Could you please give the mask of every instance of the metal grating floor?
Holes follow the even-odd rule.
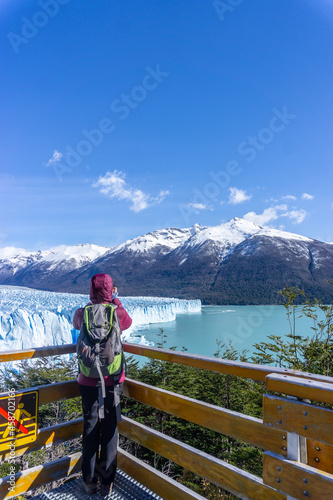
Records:
[[[107,500],[163,500],[162,498],[148,489],[120,470],[117,469],[115,480],[111,494],[107,497],[103,497],[98,493],[92,496],[87,496],[80,479],[73,480],[53,490],[44,493],[30,500],[89,500],[87,499],[101,500],[107,498]]]

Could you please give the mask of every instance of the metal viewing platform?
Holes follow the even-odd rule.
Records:
[[[86,500],[90,499],[97,500],[105,500],[105,498],[109,500],[163,500],[162,498],[145,487],[123,472],[118,469],[116,475],[113,487],[112,492],[108,497],[102,497],[99,493],[92,496],[86,494],[80,479],[70,481],[54,489],[31,498],[30,500]]]
[[[132,344],[124,344],[125,352],[160,360],[264,382],[267,393],[263,397],[263,420],[187,397],[134,380],[127,379],[124,384],[124,396],[180,418],[264,450],[263,463],[263,476],[259,477],[129,418],[124,417],[118,428],[121,435],[233,494],[242,499],[261,500],[302,500],[308,497],[318,500],[333,500],[333,378],[267,366],[208,357]],[[31,452],[49,447],[82,436],[83,420],[79,419],[36,430],[34,426],[35,412],[43,405],[80,396],[76,379],[21,390],[18,401],[21,413],[17,413],[16,427],[22,431],[14,451],[6,445],[6,411],[0,407],[0,431],[2,435],[2,449],[0,443],[0,460],[7,460],[12,456],[18,457]],[[80,473],[82,453],[78,452],[36,467],[20,471],[0,480],[0,499],[5,500],[32,491],[44,485],[67,479],[63,485],[37,496],[34,500],[82,500],[86,498],[79,479],[67,480]],[[118,473],[111,499],[162,499],[203,500],[203,497],[118,447]],[[75,345],[66,345],[0,353],[0,362],[4,362],[74,353]],[[0,400],[14,398],[13,393],[0,394]],[[30,417],[25,420],[20,416],[24,409]]]

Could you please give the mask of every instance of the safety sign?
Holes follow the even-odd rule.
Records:
[[[37,437],[37,423],[38,401],[38,390],[19,394],[12,392],[8,395],[4,397],[0,397],[0,453],[4,451],[8,451],[9,448],[13,449],[13,443],[15,444],[15,448],[35,441]]]

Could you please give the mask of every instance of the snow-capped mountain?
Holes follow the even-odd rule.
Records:
[[[198,252],[202,255],[208,255],[215,253],[221,261],[235,246],[254,234],[258,233],[261,229],[258,225],[240,218],[235,218],[226,223],[223,223],[217,226],[209,227],[203,227],[199,226],[193,235],[185,241],[181,248],[178,249],[179,259],[179,265],[182,265],[191,256]]]
[[[109,248],[91,244],[81,244],[68,247],[64,245],[51,248],[47,255],[43,256],[43,262],[46,264],[49,271],[56,270],[69,270],[76,269],[92,262],[110,250]]]
[[[278,291],[288,284],[300,287],[324,300],[333,300],[333,288],[327,280],[333,281],[333,245],[295,234],[259,226],[242,218],[234,218],[228,222],[212,227],[206,227],[196,224],[190,228],[182,229],[173,228],[158,230],[125,242],[111,249],[91,246],[89,254],[88,245],[82,245],[86,252],[81,254],[77,247],[60,247],[28,257],[22,252],[16,259],[22,267],[10,276],[2,279],[2,283],[66,292],[87,293],[90,277],[97,272],[108,272],[123,295],[174,296],[190,299],[199,298],[206,303],[237,304],[274,303],[279,300]],[[3,270],[13,257],[0,261],[0,277]],[[22,265],[25,258],[27,263]]]
[[[123,252],[128,252],[139,255],[139,254],[146,255],[154,254],[165,255],[171,251],[181,246],[193,236],[205,229],[205,228],[196,223],[195,225],[190,228],[183,229],[171,228],[154,231],[147,234],[127,241],[113,248],[108,254]]]
[[[27,280],[27,283],[34,274],[40,279],[44,280],[53,275],[66,273],[83,266],[92,262],[110,250],[110,248],[89,244],[81,244],[73,246],[67,246],[63,245],[51,248],[45,251],[29,252],[23,249],[17,249],[13,247],[7,247],[0,250],[0,283],[18,281],[22,286]]]
[[[9,279],[13,276],[18,272],[34,263],[39,261],[43,259],[43,257],[48,255],[48,251],[42,252],[43,251],[31,252],[27,251],[23,249],[12,247],[7,247],[0,249],[0,279],[3,283],[8,277]]]

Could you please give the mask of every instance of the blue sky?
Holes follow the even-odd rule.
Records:
[[[109,246],[156,229],[167,227],[187,227],[197,222],[203,225],[215,225],[236,216],[326,241],[333,241],[332,209],[333,51],[333,7],[328,0],[230,0],[222,1],[120,0],[91,2],[74,0],[3,0],[1,8],[1,43],[2,76],[0,81],[1,121],[0,247],[15,246],[34,250],[62,244],[92,243]]]

